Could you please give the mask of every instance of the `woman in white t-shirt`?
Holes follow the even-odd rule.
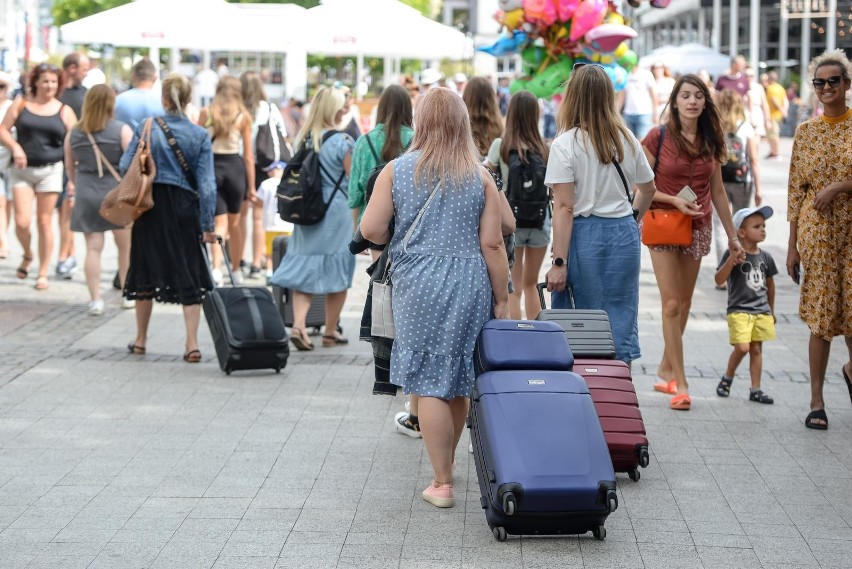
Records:
[[[758,145],[759,139],[752,125],[746,118],[743,99],[737,92],[730,89],[725,89],[716,93],[715,100],[720,116],[724,133],[734,133],[745,149],[748,166],[748,180],[744,183],[723,182],[733,212],[750,206],[751,200],[753,194],[756,207],[763,203],[760,179],[758,155],[759,149]],[[719,217],[714,208],[713,213],[713,241],[715,245],[717,263],[721,261],[723,255],[727,250],[725,233]],[[725,285],[716,287],[724,290]]]
[[[652,73],[648,70],[638,66],[634,66],[629,73],[626,86],[621,95],[622,112],[627,126],[632,133],[639,139],[643,139],[653,125],[657,124],[657,111],[658,101],[656,93],[656,82]]]
[[[569,308],[567,285],[572,287],[577,308],[606,310],[610,318],[616,346],[616,358],[629,363],[640,356],[638,337],[638,282],[640,266],[640,242],[638,229],[634,216],[641,218],[651,203],[655,192],[654,175],[639,142],[630,132],[617,112],[612,84],[601,65],[589,64],[575,69],[568,83],[563,101],[557,115],[558,135],[551,147],[545,181],[554,193],[552,265],[546,276],[548,290],[553,292],[553,308]],[[635,183],[640,194],[634,201],[632,188]]]

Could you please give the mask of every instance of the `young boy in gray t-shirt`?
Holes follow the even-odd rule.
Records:
[[[730,342],[733,346],[726,370],[717,387],[717,395],[728,398],[735,371],[747,353],[750,355],[751,388],[749,400],[765,404],[772,404],[774,400],[761,390],[762,358],[762,341],[775,339],[775,320],[774,313],[775,287],[773,278],[778,272],[774,261],[770,254],[761,250],[758,245],[766,238],[765,221],[774,214],[769,205],[756,208],[744,208],[734,213],[733,220],[744,251],[744,257],[732,258],[726,251],[716,272],[715,279],[717,285],[727,282],[728,300],[727,316]]]

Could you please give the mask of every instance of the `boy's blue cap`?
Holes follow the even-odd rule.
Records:
[[[761,207],[744,208],[737,211],[733,214],[733,223],[736,230],[740,229],[742,224],[747,217],[759,213],[766,219],[769,219],[774,213],[773,209],[769,206],[759,206]]]
[[[271,164],[263,169],[263,171],[268,172],[275,169],[285,169],[286,167],[286,163],[282,161],[276,161]]]

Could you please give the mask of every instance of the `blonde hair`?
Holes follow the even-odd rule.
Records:
[[[457,184],[463,183],[478,175],[480,157],[472,136],[468,112],[463,100],[454,92],[446,88],[431,88],[420,98],[417,110],[417,126],[409,151],[421,150],[414,172],[414,181],[417,186],[423,181],[428,184],[450,182]]]
[[[246,71],[240,75],[240,80],[243,103],[253,117],[255,116],[260,102],[267,100],[262,81],[258,73],[251,71]]]
[[[567,84],[563,100],[559,108],[556,119],[559,132],[566,132],[574,128],[584,131],[596,154],[599,161],[603,164],[610,164],[614,158],[620,163],[624,160],[624,139],[630,140],[631,134],[624,121],[616,110],[615,94],[611,81],[602,67],[591,64],[576,69],[572,74]]]
[[[91,134],[103,130],[109,121],[114,117],[115,97],[114,89],[104,84],[100,84],[94,86],[87,91],[84,98],[82,110],[82,119],[74,126],[84,132]]]
[[[234,126],[241,114],[249,115],[243,103],[240,80],[232,76],[223,76],[218,82],[215,94],[209,108],[209,117],[208,121],[213,130],[213,137],[228,137],[231,130]]]
[[[813,78],[820,67],[832,65],[837,66],[841,71],[841,75],[846,82],[849,82],[852,74],[852,65],[842,49],[837,49],[830,51],[826,51],[812,60],[809,65],[809,73]]]
[[[745,120],[745,113],[743,99],[739,93],[731,89],[724,89],[716,94],[716,102],[720,117],[722,129],[726,133],[736,133],[739,127]]]
[[[314,150],[319,153],[322,142],[322,130],[327,129],[334,129],[336,125],[336,115],[344,106],[346,97],[344,91],[333,87],[321,86],[315,94],[311,102],[309,112],[303,126],[295,138],[295,147],[300,147],[305,140],[310,137]]]
[[[192,88],[190,80],[183,75],[173,72],[166,77],[162,83],[162,99],[167,111],[175,112],[178,114],[184,114],[184,110],[191,100],[192,96]]]

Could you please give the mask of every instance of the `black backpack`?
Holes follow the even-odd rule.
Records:
[[[749,175],[749,164],[747,158],[747,153],[746,146],[735,132],[725,134],[728,160],[721,168],[723,182],[747,184]],[[738,131],[743,123],[736,126]]]
[[[506,196],[516,219],[516,227],[542,229],[550,205],[549,190],[544,183],[547,165],[541,156],[533,152],[526,153],[527,162],[522,161],[517,150],[510,150],[508,160],[508,179],[506,183]]]
[[[267,167],[277,161],[289,162],[292,157],[292,153],[288,144],[277,124],[273,123],[272,118],[272,105],[267,102],[269,109],[269,117],[267,123],[259,126],[255,139],[256,164],[263,168]]]
[[[314,150],[310,136],[307,137],[297,152],[287,164],[277,190],[279,216],[285,221],[298,225],[314,225],[321,222],[338,189],[345,194],[347,193],[339,188],[346,173],[342,172],[327,203],[323,198],[321,173],[325,171],[319,160],[319,153]],[[324,134],[322,140],[323,144],[332,136],[341,131],[331,130]]]

